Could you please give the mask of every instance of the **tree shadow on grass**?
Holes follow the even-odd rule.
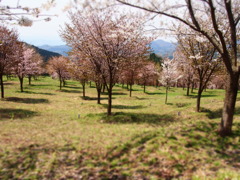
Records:
[[[145,100],[150,98],[147,98],[135,97],[137,100]]]
[[[38,173],[33,177],[32,175],[30,179],[56,179],[56,174],[59,170],[60,165],[63,166],[68,167],[72,165],[77,166],[77,165],[82,166],[83,163],[80,161],[83,154],[87,155],[87,153],[79,153],[79,156],[76,156],[76,159],[71,159],[72,152],[77,152],[76,148],[69,144],[60,147],[56,146],[47,146],[35,144],[31,144],[26,146],[26,145],[16,149],[7,153],[0,153],[0,179],[16,179],[16,177],[22,177],[19,179],[28,179],[29,175],[33,172],[37,171],[42,173]],[[42,163],[49,164],[49,163],[46,159],[42,159],[42,156],[48,157],[53,159],[54,166],[49,167],[52,168],[46,172],[41,171],[43,167],[44,167]],[[68,179],[67,177],[62,179]],[[40,164],[40,171],[39,168],[38,170]]]
[[[70,86],[66,85],[65,87],[64,85],[64,88],[77,89],[82,89],[82,87],[76,87],[78,86],[74,87],[76,86]]]
[[[205,108],[201,108],[201,112],[205,112],[207,113],[206,116],[210,119],[221,118],[222,116],[222,108],[220,108],[216,110],[212,110]],[[235,113],[233,114],[237,115],[240,114],[240,107],[236,107],[235,109]]]
[[[167,114],[160,115],[158,114],[153,114],[135,113],[129,113],[121,112],[118,112],[114,113],[112,114],[114,115],[108,116],[104,113],[96,114],[89,114],[85,117],[89,118],[97,116],[99,120],[100,120],[106,123],[121,123],[125,124],[132,123],[136,123],[138,124],[145,123],[153,125],[166,125],[175,121],[176,119],[173,115]]]
[[[58,91],[60,91],[60,92],[73,93],[81,93],[81,91],[77,90],[71,90],[63,89]]]
[[[39,98],[41,99],[33,98],[27,98],[11,97],[7,97],[9,98],[5,98],[5,101],[17,102],[18,103],[33,104],[48,103],[49,103],[49,100],[47,99]]]
[[[162,95],[164,93],[156,92],[144,92],[148,95]]]
[[[0,108],[0,120],[6,119],[10,119],[21,118],[19,119],[29,118],[33,116],[36,116],[38,113],[37,112],[23,109],[19,109],[5,108]]]
[[[115,146],[108,151],[107,155],[106,155],[108,160],[112,161],[117,158],[118,159],[123,156],[124,156],[130,152],[133,148],[138,148],[139,154],[144,148],[144,144],[153,139],[157,137],[158,135],[158,133],[156,132],[144,132],[144,133],[137,135],[133,136],[129,142],[119,145]]]
[[[236,168],[240,168],[240,163],[239,165],[240,157],[239,143],[240,129],[240,122],[235,123],[233,124],[234,130],[232,135],[224,138],[217,134],[217,130],[219,126],[219,122],[215,121],[209,122],[199,121],[201,122],[198,122],[193,126],[187,130],[183,130],[179,133],[183,136],[186,142],[182,145],[187,148],[194,149],[198,151],[201,149],[203,149],[208,153],[210,158],[211,157],[215,159],[215,160],[219,159],[223,160],[229,165]]]
[[[141,109],[145,108],[145,106],[139,105],[135,106],[121,105],[112,105],[112,108],[115,109]],[[103,107],[107,108],[109,106],[106,104],[102,104]]]
[[[115,95],[127,95],[127,93],[119,92],[114,92],[112,93],[113,97]],[[104,93],[100,93],[103,95],[108,95],[108,92],[102,92]]]
[[[4,81],[4,86],[13,85],[15,83],[5,82]]]
[[[22,93],[30,94],[34,94],[47,95],[56,95],[52,93],[47,93],[37,92],[29,91],[25,91]]]
[[[81,96],[81,97],[83,100],[87,100],[92,101],[90,100],[97,101],[98,98],[97,97],[93,97],[85,96],[86,97]],[[109,98],[105,97],[101,97],[100,100],[106,100]],[[114,99],[116,98],[111,98]]]
[[[215,97],[218,95],[210,94],[203,94],[202,96],[201,94],[201,98]],[[186,96],[188,95],[184,95],[185,97],[192,98],[197,98],[198,97],[196,93],[196,95],[190,94],[191,95]]]
[[[39,87],[43,87],[52,86],[52,84],[32,84],[28,86],[32,86],[35,87],[33,86]]]

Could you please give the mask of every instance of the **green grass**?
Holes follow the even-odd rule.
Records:
[[[147,93],[143,93],[143,87],[134,85],[133,97],[129,97],[129,92],[119,84],[114,87],[113,106],[113,116],[106,116],[107,106],[107,93],[102,94],[101,106],[97,104],[96,95],[96,89],[87,87],[85,100],[82,96],[80,83],[73,81],[67,81],[67,86],[60,91],[58,86],[59,82],[48,77],[41,77],[30,86],[24,83],[24,93],[19,92],[19,82],[15,79],[5,82],[5,99],[0,101],[0,179],[90,179],[141,179],[145,178],[150,179],[239,179],[240,157],[239,147],[240,143],[240,104],[238,98],[233,129],[234,133],[231,137],[221,138],[216,134],[221,115],[221,109],[223,105],[224,90],[209,90],[203,93],[201,104],[201,113],[195,113],[196,95],[197,90],[187,98],[186,91],[181,88],[171,88],[169,92],[168,104],[164,104],[165,96],[165,88],[147,87]]]

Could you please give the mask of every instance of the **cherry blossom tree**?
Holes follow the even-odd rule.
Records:
[[[31,58],[31,62],[29,63],[27,68],[28,70],[27,69],[27,74],[29,85],[31,85],[31,81],[32,77],[36,78],[38,76],[42,74],[43,74],[44,70],[43,71],[43,66],[44,62],[42,56],[34,50]]]
[[[72,78],[80,82],[82,86],[83,92],[82,90],[83,96],[84,99],[85,97],[85,89],[86,83],[89,79],[90,75],[89,64],[87,64],[88,62],[83,59],[80,58],[80,56],[73,56],[73,54],[70,58],[71,62],[69,66],[70,66],[69,71],[70,74]]]
[[[182,1],[156,1],[152,0],[148,1],[124,0],[115,0],[118,2],[156,14],[164,16],[180,23],[181,25],[189,28],[205,37],[215,48],[221,57],[227,71],[227,78],[226,91],[221,122],[219,128],[219,134],[222,136],[229,136],[232,132],[233,117],[238,89],[239,73],[239,63],[237,60],[238,51],[237,47],[237,43],[240,27],[239,23],[240,19],[240,0],[212,0],[194,1],[190,0]]]
[[[71,47],[77,51],[81,52],[92,65],[92,69],[97,71],[106,87],[108,92],[108,107],[107,114],[112,115],[112,90],[114,85],[117,81],[120,68],[124,61],[127,61],[131,58],[137,58],[142,56],[146,51],[147,44],[149,44],[149,38],[143,37],[143,18],[142,20],[138,17],[122,15],[113,11],[107,9],[103,11],[99,11],[85,14],[80,12],[70,13],[71,24],[66,24],[66,26],[62,33],[62,37],[67,43]]]
[[[131,58],[127,61],[125,61],[122,65],[122,69],[121,74],[122,78],[129,86],[129,95],[131,98],[132,94],[132,87],[137,79],[138,79],[139,74],[141,70],[141,69],[144,65],[143,63],[144,57],[139,57],[137,58]]]
[[[4,26],[0,26],[0,74],[1,92],[1,98],[4,98],[4,89],[3,76],[9,69],[17,64],[17,59],[13,56],[16,56],[13,54],[17,51],[18,51],[17,45],[18,41],[18,36],[16,32],[7,28]]]
[[[160,76],[160,80],[161,84],[165,86],[166,88],[166,93],[165,104],[167,104],[168,96],[168,91],[171,86],[176,83],[179,78],[181,77],[178,72],[177,67],[177,63],[175,61],[168,58],[164,58],[162,62],[162,71]]]
[[[179,51],[181,51],[185,64],[187,64],[189,71],[193,72],[197,78],[198,82],[198,89],[197,102],[196,111],[199,112],[200,110],[200,106],[201,96],[204,89],[206,89],[207,85],[211,78],[213,74],[221,68],[221,64],[220,62],[221,60],[216,53],[216,50],[212,44],[204,39],[204,37],[197,36],[182,34],[183,35],[178,35],[178,45]],[[187,73],[192,77],[189,78],[193,79],[193,74],[190,72]],[[188,90],[190,86],[190,83],[188,83]]]
[[[152,84],[152,85],[156,82],[156,78],[157,80],[159,75],[156,68],[156,67],[154,63],[150,61],[144,61],[143,64],[143,66],[141,66],[141,69],[138,75],[138,80],[139,78],[140,82],[144,87],[144,89],[143,90],[145,94],[146,91],[146,85]]]
[[[18,60],[18,64],[12,68],[13,70],[12,74],[13,73],[17,75],[19,79],[20,83],[20,89],[22,93],[23,91],[23,83],[24,77],[28,77],[29,79],[29,84],[31,84],[31,77],[42,73],[42,65],[43,61],[42,59],[33,48],[28,47],[26,44],[22,43],[19,42],[18,49],[19,50],[15,51],[15,58]]]
[[[194,67],[193,69],[190,63],[187,59],[186,57],[181,50],[182,49],[177,48],[174,54],[174,59],[177,63],[178,64],[178,68],[179,72],[182,76],[181,79],[182,85],[184,88],[186,84],[187,90],[186,95],[189,96],[190,88],[190,87],[193,83],[194,79]]]
[[[70,75],[68,71],[69,65],[69,59],[63,56],[59,56],[61,57],[54,57],[50,59],[47,65],[47,69],[49,74],[54,78],[58,78],[59,80],[60,85],[59,86],[61,91],[63,85],[64,87],[65,85],[65,81],[70,78]]]

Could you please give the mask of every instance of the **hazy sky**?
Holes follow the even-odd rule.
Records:
[[[52,20],[48,22],[43,21],[39,20],[43,18],[40,17],[36,23],[35,21],[31,27],[24,27],[17,25],[9,25],[9,26],[14,28],[18,31],[20,39],[21,40],[26,42],[37,46],[44,45],[61,45],[65,44],[62,40],[59,35],[60,27],[64,27],[64,23],[68,21],[67,12],[63,10],[69,5],[70,0],[56,0],[56,6],[55,6],[51,8],[47,11],[42,12],[42,13],[51,15],[55,15],[56,14],[58,16],[52,17]],[[18,2],[19,1],[19,4],[23,7],[40,7],[49,0],[4,0],[0,0],[0,4],[3,5],[8,5],[14,7],[16,7]],[[162,38],[161,39],[170,41],[173,39]]]

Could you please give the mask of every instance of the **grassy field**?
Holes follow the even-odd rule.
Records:
[[[129,92],[119,84],[114,87],[113,104],[113,116],[106,117],[107,93],[102,94],[101,106],[97,104],[95,88],[87,87],[86,92],[87,97],[83,99],[81,94],[82,90],[80,84],[74,81],[67,81],[67,86],[60,91],[58,86],[59,82],[48,77],[41,77],[30,85],[24,84],[25,92],[21,93],[19,89],[19,82],[15,79],[5,82],[5,99],[0,101],[0,179],[240,179],[240,103],[238,98],[234,126],[234,133],[231,137],[223,138],[218,137],[216,133],[220,120],[224,94],[224,90],[209,90],[203,93],[201,104],[202,113],[195,113],[196,95],[196,90],[189,97],[185,96],[186,92],[179,88],[171,88],[169,92],[168,104],[164,104],[165,96],[165,88],[147,87],[147,93],[143,93],[143,87],[134,85],[133,97],[129,97]]]

